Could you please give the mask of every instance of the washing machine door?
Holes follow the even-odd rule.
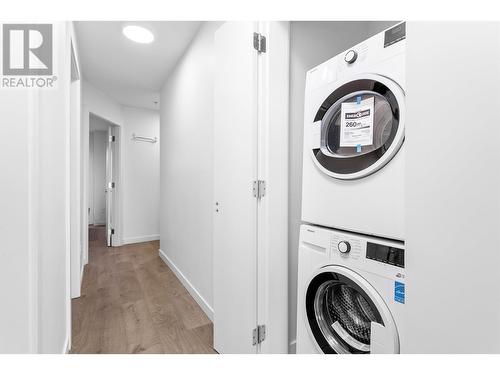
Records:
[[[405,97],[402,88],[393,81],[383,76],[371,74],[357,76],[351,80],[341,83],[323,102],[317,111],[311,129],[314,138],[311,147],[313,160],[323,172],[336,179],[357,179],[370,175],[384,166],[396,155],[404,140],[404,129]]]
[[[321,352],[328,354],[359,354],[382,353],[399,353],[399,336],[392,316],[385,303],[378,293],[365,279],[355,272],[342,266],[329,266],[320,269],[311,279],[306,290],[305,305],[309,331]]]

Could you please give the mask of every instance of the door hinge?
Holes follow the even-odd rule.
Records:
[[[265,340],[266,336],[266,326],[264,325],[258,325],[257,327],[253,329],[253,333],[252,342],[254,346],[261,343]]]
[[[258,199],[260,199],[265,196],[266,190],[266,184],[264,180],[256,180],[254,181],[253,182],[253,196]]]
[[[109,142],[115,142],[116,139],[114,135],[113,135],[109,137]]]
[[[256,50],[260,53],[265,53],[266,51],[266,37],[259,33],[254,32],[253,41],[253,45],[255,50]]]
[[[115,182],[112,182],[108,183],[108,188],[112,189],[115,188]]]

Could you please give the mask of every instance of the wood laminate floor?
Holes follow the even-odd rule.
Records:
[[[211,322],[173,273],[158,256],[159,241],[155,241],[109,248],[105,246],[105,227],[92,227],[97,231],[89,242],[89,261],[84,270],[81,297],[72,300],[72,353],[215,353],[213,349],[213,327]]]

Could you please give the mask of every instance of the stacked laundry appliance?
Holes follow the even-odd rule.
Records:
[[[302,225],[300,230],[298,276],[297,336],[297,353],[399,353],[404,345],[405,286],[404,177],[405,97],[405,23],[400,23],[364,41],[307,72],[305,99],[302,207]]]

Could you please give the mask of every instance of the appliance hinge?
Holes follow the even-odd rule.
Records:
[[[111,234],[114,235],[115,233],[114,227],[112,230],[111,228]]]
[[[259,33],[255,32],[254,31],[253,39],[253,43],[254,49],[258,51],[260,53],[265,53],[266,51],[266,37]]]
[[[253,329],[253,335],[252,342],[254,346],[261,343],[265,340],[266,336],[266,326],[264,325],[258,325],[257,327]]]
[[[256,180],[254,181],[253,182],[253,196],[258,199],[260,199],[265,196],[266,190],[266,184],[264,180]]]
[[[115,188],[115,182],[112,182],[108,183],[108,188],[111,189]]]

